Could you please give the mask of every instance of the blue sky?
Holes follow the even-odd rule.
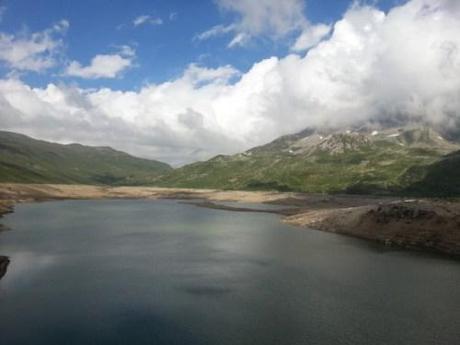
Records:
[[[158,83],[178,77],[190,63],[197,63],[211,68],[229,64],[242,71],[249,69],[255,62],[270,56],[283,56],[289,53],[289,48],[299,30],[295,30],[278,41],[262,36],[254,39],[243,47],[227,48],[229,34],[202,41],[195,39],[197,35],[219,24],[227,25],[236,20],[240,14],[223,10],[213,0],[139,0],[131,1],[89,0],[69,1],[57,0],[5,0],[1,3],[5,8],[0,30],[12,34],[23,32],[40,32],[63,19],[67,20],[70,25],[65,34],[60,35],[64,42],[59,58],[62,62],[53,68],[39,72],[22,72],[22,79],[34,86],[42,86],[50,82],[78,83],[81,87],[110,87],[115,89],[126,90],[138,88],[147,83]],[[62,76],[63,65],[74,60],[86,66],[96,54],[114,54],[117,50],[117,46],[128,45],[137,51],[132,66],[115,78],[100,78],[92,80]],[[332,23],[339,19],[351,4],[351,0],[310,0],[305,4],[304,13],[311,23]],[[161,20],[161,24],[132,25],[135,19],[147,15],[156,20]],[[386,11],[396,2],[395,0],[373,1],[378,7]],[[3,73],[10,72],[4,68]]]
[[[0,128],[55,142],[110,146],[138,156],[162,160],[175,165],[206,159],[218,154],[233,154],[270,141],[282,135],[298,132],[308,127],[340,130],[371,124],[376,126],[402,120],[450,128],[460,124],[460,1],[455,0],[188,0],[125,1],[0,0]]]

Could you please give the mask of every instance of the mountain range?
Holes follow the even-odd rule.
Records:
[[[77,183],[119,185],[151,185],[169,187],[294,191],[324,193],[391,194],[442,196],[460,196],[460,143],[449,139],[433,128],[425,126],[405,126],[381,129],[366,127],[342,130],[308,129],[296,134],[283,136],[267,144],[233,155],[219,155],[207,161],[197,162],[175,169],[164,163],[134,157],[107,147],[90,147],[77,144],[63,145],[36,140],[23,135],[7,132],[0,132],[0,182]]]
[[[282,191],[296,191],[322,193],[362,193],[366,194],[425,193],[444,195],[460,193],[460,179],[456,174],[455,168],[459,166],[460,144],[446,139],[434,129],[424,126],[408,126],[378,130],[366,128],[337,131],[307,129],[299,133],[281,137],[266,145],[254,148],[239,154],[228,156],[221,155],[204,162],[197,162],[172,171],[161,177],[156,183],[163,186],[257,190],[272,189]]]
[[[85,184],[135,185],[152,183],[158,176],[173,170],[169,165],[158,161],[138,158],[123,152],[115,150],[109,147],[93,147],[76,144],[63,145],[34,139],[24,135],[0,130],[0,181],[5,182],[40,183]]]

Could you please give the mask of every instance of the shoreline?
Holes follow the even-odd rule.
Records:
[[[460,202],[432,199],[404,199],[400,198],[352,195],[329,195],[286,192],[246,191],[226,191],[210,189],[162,188],[152,187],[115,187],[80,185],[29,184],[0,183],[0,217],[13,211],[16,203],[61,200],[121,199],[169,199],[182,200],[195,206],[226,210],[236,212],[259,212],[274,213],[281,216],[281,221],[295,226],[345,235],[368,240],[385,245],[443,254],[460,259]],[[246,207],[219,205],[218,202],[258,203],[285,206],[280,209],[255,209]]]

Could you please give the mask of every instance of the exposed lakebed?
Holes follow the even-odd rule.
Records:
[[[278,215],[252,212],[236,212],[198,207],[171,200],[96,200],[47,202],[17,205],[14,212],[1,220],[10,231],[0,233],[0,254],[8,256],[10,261],[5,275],[0,281],[0,344],[319,344],[455,344],[460,342],[460,289],[460,262],[424,254],[387,249],[359,240],[329,233],[302,229],[282,224]]]

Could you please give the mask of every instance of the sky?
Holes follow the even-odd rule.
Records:
[[[360,1],[338,0],[133,0],[129,1],[0,0],[0,129],[18,132],[49,141],[114,147],[137,156],[162,160],[177,166],[221,154],[232,154],[309,127],[344,127],[369,122],[396,122],[402,119],[448,127],[456,126],[460,120],[460,0],[379,0]]]

